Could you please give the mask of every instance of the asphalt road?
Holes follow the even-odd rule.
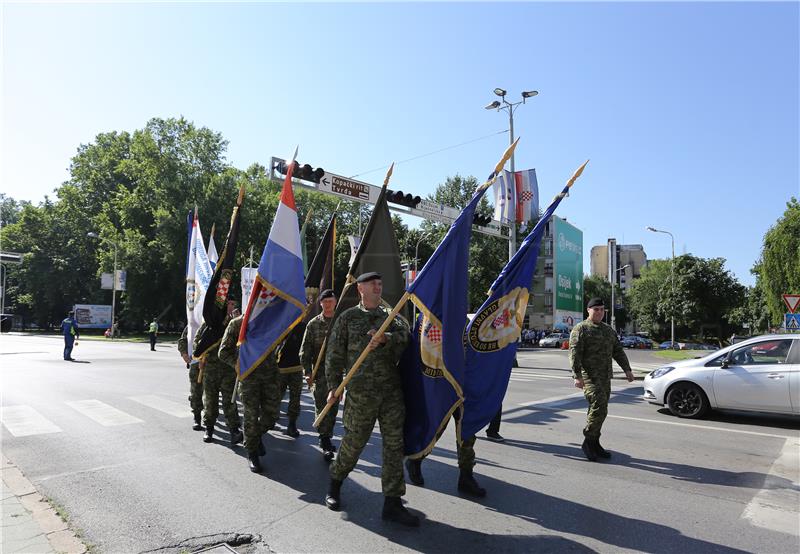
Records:
[[[614,454],[610,463],[588,463],[579,450],[586,403],[572,384],[565,351],[522,351],[504,403],[503,444],[478,440],[476,476],[489,495],[478,502],[458,495],[453,431],[449,429],[423,467],[427,487],[408,486],[407,506],[425,519],[419,529],[402,529],[380,520],[380,436],[375,434],[343,490],[343,512],[333,514],[322,505],[329,475],[310,430],[313,399],[304,392],[300,439],[293,440],[281,434],[284,418],[266,440],[265,475],[251,474],[242,447],[232,448],[221,438],[211,445],[201,442],[202,432],[191,431],[187,372],[173,344],[158,345],[156,353],[142,343],[81,341],[73,354],[80,362],[63,362],[60,338],[5,335],[0,340],[0,371],[3,453],[19,467],[38,489],[69,515],[70,525],[100,552],[182,552],[229,540],[239,552],[591,552],[797,552],[800,547],[800,480],[798,419],[718,413],[703,421],[682,421],[641,401],[641,385],[616,378],[602,444]],[[630,351],[633,366],[647,372],[659,363],[649,352]],[[225,425],[218,423],[218,436],[227,437]]]

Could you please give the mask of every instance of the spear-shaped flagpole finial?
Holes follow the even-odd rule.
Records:
[[[387,187],[391,177],[393,173],[394,164],[395,165],[393,161],[389,168],[385,177],[383,185],[383,189]]]
[[[589,162],[588,158],[575,172],[572,176],[568,181],[566,185],[567,188],[570,188],[581,175],[584,169]]]

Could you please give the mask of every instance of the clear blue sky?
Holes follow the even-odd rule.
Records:
[[[537,168],[542,198],[548,201],[585,158],[592,162],[557,213],[582,229],[587,273],[590,247],[614,236],[621,243],[642,243],[649,258],[669,257],[669,237],[644,231],[648,224],[674,232],[677,252],[724,259],[742,283],[753,284],[749,269],[758,258],[764,233],[781,215],[790,196],[800,196],[798,81],[798,3],[602,3],[206,4],[30,4],[5,2],[2,7],[2,193],[37,202],[67,178],[70,159],[79,144],[93,141],[98,132],[141,129],[149,118],[182,116],[222,133],[229,142],[228,161],[238,168],[287,154],[299,143],[300,160],[348,176],[507,129],[506,113],[483,110],[495,87],[506,88],[513,100],[522,90],[535,89],[541,93],[516,112],[515,128],[522,138],[516,159],[517,169]],[[507,134],[498,135],[396,167],[392,185],[424,196],[451,174],[486,176],[507,144]],[[360,177],[379,184],[383,169]]]

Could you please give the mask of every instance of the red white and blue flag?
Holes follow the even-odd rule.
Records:
[[[512,172],[504,171],[494,185],[494,199],[495,209],[494,218],[506,224],[513,222],[525,224],[538,217],[539,201],[538,184],[535,169]]]
[[[296,149],[288,168],[276,214],[259,264],[256,279],[249,297],[239,336],[239,359],[237,365],[239,380],[245,379],[283,340],[302,319],[305,312],[306,302],[300,233],[291,180],[297,151]]]

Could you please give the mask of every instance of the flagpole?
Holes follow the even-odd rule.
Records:
[[[338,402],[346,386],[352,378],[357,370],[371,351],[367,345],[351,368],[344,377],[342,381],[334,392],[334,398],[328,402],[317,418],[313,422],[313,427],[318,427],[334,404]],[[385,332],[405,305],[410,297],[409,292],[405,292],[393,309],[373,336],[371,341],[381,337]]]

